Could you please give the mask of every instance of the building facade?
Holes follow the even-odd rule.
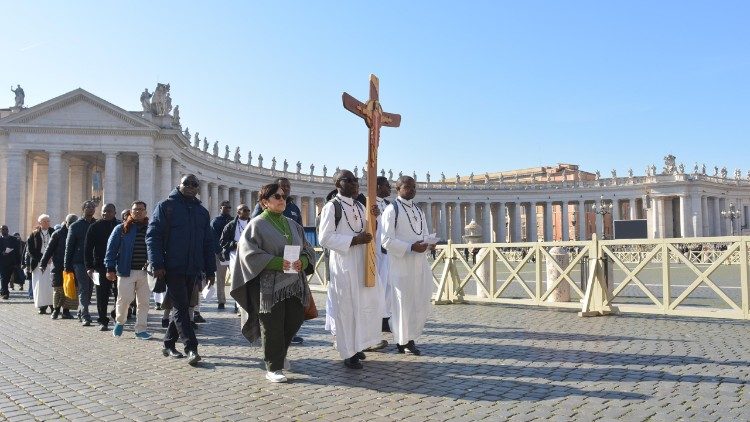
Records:
[[[83,201],[93,198],[101,203],[113,202],[120,210],[140,198],[151,208],[177,186],[182,175],[192,173],[200,179],[200,198],[213,216],[222,200],[253,205],[260,187],[282,175],[292,181],[294,199],[302,211],[304,225],[315,225],[316,217],[334,183],[324,166],[303,171],[300,161],[293,167],[260,157],[242,157],[238,148],[231,153],[228,145],[220,152],[216,141],[209,152],[209,141],[181,127],[178,109],[172,110],[169,86],[160,85],[154,93],[140,96],[144,111],[127,111],[80,88],[35,106],[0,109],[0,221],[25,236],[34,228],[38,214],[46,213],[59,223],[67,213],[80,213]],[[462,243],[465,225],[473,219],[482,226],[484,242],[590,239],[592,232],[611,238],[613,220],[646,219],[650,238],[737,235],[747,226],[750,201],[750,182],[736,170],[731,178],[725,169],[714,168],[714,175],[706,174],[705,166],[688,172],[669,155],[661,172],[651,165],[644,176],[628,176],[603,178],[597,173],[582,172],[574,163],[474,176],[419,180],[417,198],[428,220],[428,226],[442,238]],[[741,213],[731,219],[722,213],[732,207]],[[597,213],[604,204],[608,214]]]

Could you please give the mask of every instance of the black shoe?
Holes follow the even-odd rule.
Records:
[[[360,351],[361,352],[358,352],[354,355],[360,360],[366,360],[366,356],[365,353]]]
[[[187,359],[188,364],[192,366],[196,366],[201,359],[201,356],[196,352],[198,351],[192,351],[192,350],[188,352],[187,357],[188,361]]]
[[[58,309],[53,309],[52,316],[51,314],[51,319],[56,320],[60,315],[60,310]]]
[[[39,308],[38,313],[38,314],[43,315],[44,315],[48,312],[46,312],[46,307],[41,307],[43,308]]]
[[[162,349],[162,352],[163,356],[167,357],[180,358],[184,358],[184,355],[180,352],[178,351],[174,348],[168,348],[166,347]]]
[[[201,315],[199,312],[195,312],[194,315],[193,322],[198,323],[205,323],[206,321]]]
[[[236,303],[235,302],[234,308],[234,312],[237,314],[239,314],[239,309]]]
[[[163,318],[161,324],[163,329],[164,328],[168,328],[170,323],[170,320],[167,318]]]
[[[421,355],[421,351],[417,348],[414,341],[412,340],[411,340],[403,347],[411,353],[416,356],[420,356]]]
[[[157,302],[156,303],[156,310],[162,310],[161,305],[161,303]]]
[[[347,368],[354,369],[363,369],[363,366],[359,360],[356,356],[356,355],[351,358],[349,358],[344,360],[344,364]]]
[[[305,340],[301,337],[297,336],[293,336],[292,341],[291,339],[291,344],[298,345],[302,344],[304,341]]]
[[[114,319],[116,318],[116,314],[115,310],[112,310],[110,313],[111,319],[115,320]]]
[[[2,299],[7,300],[9,300],[9,294],[4,294],[3,296],[2,294]]]
[[[224,310],[225,308],[225,304],[223,303],[219,303],[218,306],[218,310]]]
[[[63,311],[61,318],[62,319],[74,319],[73,315],[68,311]]]
[[[91,320],[87,319],[84,319],[81,325],[87,327],[92,325],[92,324]]]
[[[381,332],[391,332],[391,330],[389,324],[389,319],[391,318],[384,318],[383,317],[382,322]]]
[[[197,323],[193,321],[191,321],[191,325],[194,330],[197,330],[199,327]]]
[[[103,331],[108,331],[108,325],[106,324],[99,324],[99,331],[105,332]]]

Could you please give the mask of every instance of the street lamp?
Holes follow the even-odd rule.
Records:
[[[605,239],[604,222],[604,216],[611,213],[612,207],[612,203],[605,203],[603,196],[601,194],[599,204],[593,203],[591,207],[592,211],[596,214],[602,215],[602,239]]]
[[[731,235],[734,236],[735,234],[735,225],[734,223],[735,219],[739,219],[741,216],[741,211],[737,210],[734,204],[730,202],[729,209],[721,211],[721,216],[730,220],[731,231]]]

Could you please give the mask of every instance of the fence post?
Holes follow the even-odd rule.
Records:
[[[608,315],[615,311],[609,304],[611,299],[606,282],[606,276],[604,268],[602,264],[602,256],[598,239],[596,234],[594,233],[591,240],[589,256],[589,277],[587,281],[587,288],[584,297],[581,311],[578,315],[582,317]]]

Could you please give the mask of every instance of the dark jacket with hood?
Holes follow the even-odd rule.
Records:
[[[108,220],[100,219],[89,226],[85,239],[84,258],[85,267],[88,269],[94,269],[100,271],[104,271],[104,260],[106,253],[108,240],[114,229],[121,222],[116,219]]]

